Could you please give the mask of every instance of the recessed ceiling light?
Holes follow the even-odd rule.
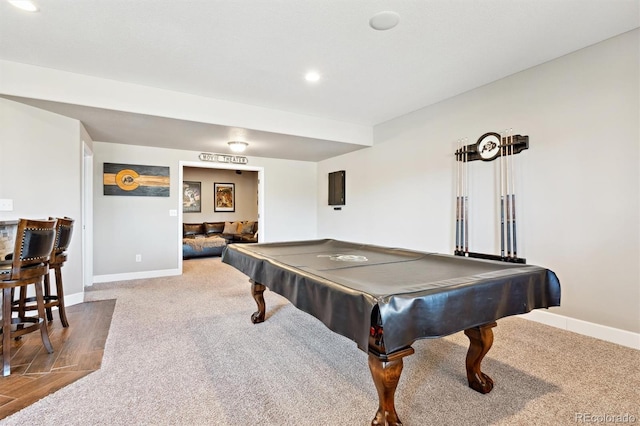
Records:
[[[32,1],[28,0],[8,0],[10,4],[22,10],[30,12],[34,12],[38,11],[38,9],[34,3]]]
[[[316,82],[320,80],[320,75],[318,72],[314,71],[310,71],[305,74],[305,80],[309,82]]]
[[[375,14],[370,20],[369,24],[373,29],[381,31],[388,30],[394,28],[399,22],[400,17],[398,13],[390,11],[383,11]]]

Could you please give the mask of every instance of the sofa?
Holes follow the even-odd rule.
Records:
[[[258,242],[258,222],[254,221],[237,221],[233,222],[219,222],[183,223],[183,259],[211,256],[220,256],[227,244],[234,243],[254,243]]]

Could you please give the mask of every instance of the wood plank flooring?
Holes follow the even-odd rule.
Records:
[[[0,419],[4,418],[100,368],[105,344],[115,306],[116,300],[105,301],[87,302],[67,307],[67,316],[70,326],[66,328],[62,327],[57,311],[53,311],[54,320],[49,323],[49,336],[54,349],[53,354],[48,354],[43,347],[39,331],[22,336],[21,340],[12,342],[11,376],[0,378]]]

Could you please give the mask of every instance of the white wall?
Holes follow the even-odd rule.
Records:
[[[177,234],[173,231],[177,225],[177,217],[168,215],[171,209],[176,210],[180,192],[177,186],[178,166],[160,149],[152,149],[145,147],[94,142],[94,272],[95,276],[148,271],[174,270],[178,267],[175,247],[179,244]],[[171,197],[149,197],[104,195],[103,186],[103,163],[117,163],[153,166],[170,166],[171,186]],[[135,262],[135,258],[139,253],[142,257],[142,262]]]
[[[150,273],[167,274],[178,273],[178,250],[181,246],[181,224],[178,216],[169,216],[170,210],[182,209],[182,194],[179,184],[179,172],[180,162],[198,162],[198,152],[127,145],[99,142],[94,143],[94,269],[96,282],[111,280],[127,274],[146,276]],[[248,157],[250,166],[264,167],[265,212],[263,217],[266,241],[307,239],[316,238],[317,204],[316,195],[313,190],[317,180],[316,163]],[[170,166],[170,197],[124,197],[103,195],[102,182],[103,162],[164,166]],[[135,254],[142,255],[142,262],[135,262]]]
[[[451,254],[454,249],[454,152],[457,139],[467,137],[472,144],[484,133],[508,128],[530,137],[530,149],[517,156],[516,189],[520,256],[527,258],[527,263],[544,266],[557,272],[562,285],[562,306],[552,311],[565,316],[636,333],[640,332],[640,274],[639,83],[639,29],[380,125],[374,129],[374,146],[318,163],[318,235]],[[472,217],[471,250],[499,252],[499,241],[494,227],[483,233],[478,228],[498,220],[495,207],[498,199],[491,195],[496,185],[493,175],[494,164],[473,164],[471,200],[476,211]],[[340,212],[327,206],[327,173],[346,169],[346,204]]]
[[[67,216],[75,219],[74,230],[70,247],[68,251],[68,259],[63,269],[63,278],[66,300],[81,301],[83,292],[81,228],[83,224],[81,214],[81,165],[82,159],[81,124],[76,120],[0,98],[0,198],[13,200],[14,211],[0,211],[0,220],[12,220],[20,218],[42,218]]]

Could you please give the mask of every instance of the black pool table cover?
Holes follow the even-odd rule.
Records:
[[[465,257],[374,246],[327,239],[323,240],[252,244],[229,244],[223,253],[222,261],[238,269],[254,281],[287,298],[293,305],[317,318],[333,331],[355,341],[361,350],[367,352],[373,309],[378,306],[387,354],[411,345],[417,339],[442,337],[462,330],[489,323],[507,316],[526,313],[534,309],[560,306],[560,284],[554,272],[538,266],[469,258]]]

